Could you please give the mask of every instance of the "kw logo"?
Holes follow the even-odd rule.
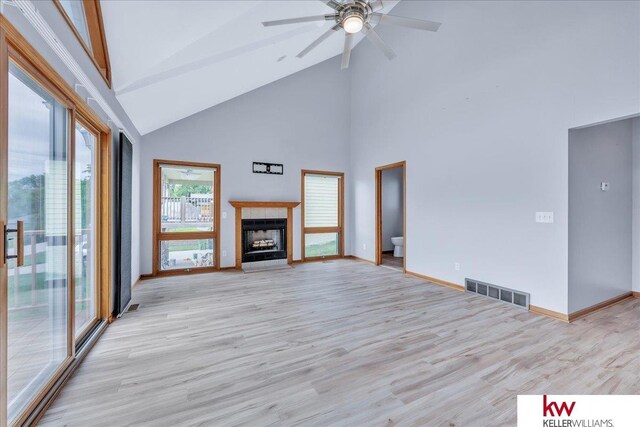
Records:
[[[567,402],[563,402],[559,406],[557,402],[547,402],[547,395],[543,395],[543,417],[552,416],[562,416],[564,412],[566,412],[566,416],[570,416],[575,407],[576,402],[572,402],[568,406]]]

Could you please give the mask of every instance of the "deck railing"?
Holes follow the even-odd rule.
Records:
[[[45,230],[28,231],[24,230],[24,247],[25,265],[17,268],[14,263],[8,272],[9,303],[8,307],[10,311],[29,309],[41,306],[47,306],[47,298],[38,298],[38,294],[42,292],[48,292],[48,287],[42,284],[56,274],[50,270],[54,261],[48,257],[47,252],[49,246],[46,240]],[[74,238],[74,256],[84,256],[83,242],[89,242],[91,230],[87,229],[80,231]],[[55,268],[60,268],[60,276],[67,277],[66,261],[67,251],[66,246],[62,246],[61,259],[60,265]],[[87,296],[82,294],[82,290],[77,288],[76,297],[76,304],[86,300]]]
[[[162,223],[169,224],[179,224],[204,223],[213,221],[213,199],[210,197],[206,198],[198,197],[162,197],[161,212]]]

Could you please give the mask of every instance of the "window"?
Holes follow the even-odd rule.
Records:
[[[89,31],[84,8],[83,2],[78,0],[59,0],[60,4],[64,10],[75,29],[89,49],[91,50],[91,43],[89,35]]]
[[[164,161],[156,160],[154,164],[154,211],[154,274],[210,270],[219,269],[219,241],[218,237],[219,221],[219,194],[220,166],[208,164]]]
[[[99,0],[53,0],[56,5],[78,39],[86,52],[90,57],[98,69],[109,86],[111,85],[111,77],[108,53]]]
[[[344,238],[343,229],[344,173],[313,171],[302,171],[303,230],[302,237],[303,259],[339,257],[343,255]]]

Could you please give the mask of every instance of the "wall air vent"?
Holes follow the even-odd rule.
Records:
[[[523,292],[498,286],[475,280],[466,278],[465,281],[465,290],[470,293],[477,294],[514,305],[528,310],[529,308],[530,294]]]

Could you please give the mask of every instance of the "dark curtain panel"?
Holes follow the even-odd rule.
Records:
[[[123,313],[131,299],[131,210],[132,203],[131,199],[132,195],[132,162],[133,148],[131,143],[125,135],[121,132],[117,151],[118,163],[118,172],[116,194],[117,213],[116,224],[116,264],[115,268],[116,282],[115,308],[118,315]]]

